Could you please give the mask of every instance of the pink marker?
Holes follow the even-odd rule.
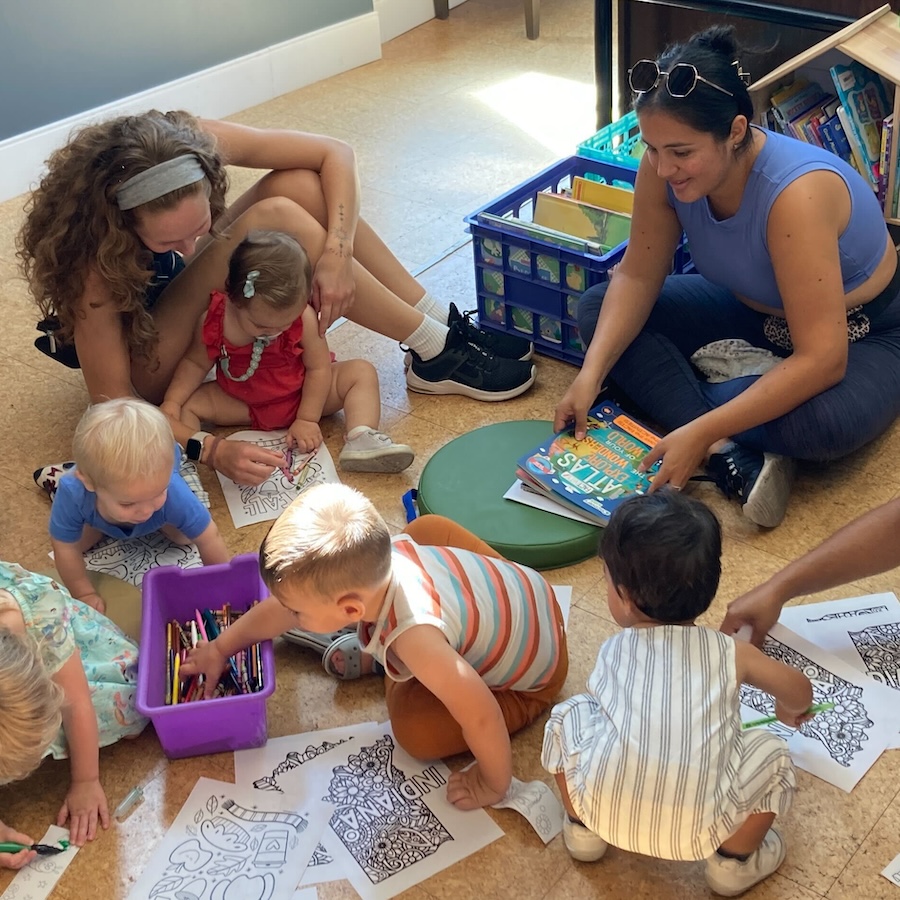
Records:
[[[205,627],[199,610],[195,610],[195,616],[199,632],[200,632],[204,641],[208,643],[208,639]]]

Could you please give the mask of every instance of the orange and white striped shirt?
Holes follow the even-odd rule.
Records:
[[[404,534],[394,537],[391,581],[377,622],[360,624],[360,642],[365,652],[375,656],[393,680],[406,681],[413,675],[391,650],[391,643],[401,634],[418,625],[433,625],[443,632],[451,646],[465,659],[492,689],[528,691],[544,688],[555,671],[559,660],[561,623],[557,619],[557,607],[552,586],[536,571],[513,562],[457,548],[418,544]]]

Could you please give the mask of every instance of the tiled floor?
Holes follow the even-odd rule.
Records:
[[[421,279],[437,297],[469,308],[475,296],[469,246],[441,258],[465,238],[461,216],[564,154],[593,129],[591,5],[587,0],[547,0],[538,42],[525,40],[520,0],[468,0],[444,22],[433,21],[385,45],[383,60],[246,111],[234,118],[245,123],[324,131],[353,142],[359,155],[365,213],[413,272],[428,266]],[[30,479],[35,466],[68,457],[71,433],[87,399],[79,376],[44,358],[32,348],[34,314],[12,258],[22,200],[0,205],[0,292],[5,335],[0,350],[0,486],[5,514],[0,528],[0,557],[40,570],[48,567],[46,527],[49,504]],[[783,900],[895,898],[897,890],[878,874],[900,849],[900,753],[885,754],[850,796],[801,772],[795,806],[782,825],[790,847],[786,863],[752,896]],[[613,850],[599,865],[574,864],[558,839],[545,848],[521,818],[510,811],[491,812],[507,836],[406,894],[410,900],[480,898],[694,898],[708,895],[700,866],[657,862]],[[896,428],[873,446],[838,465],[803,470],[785,523],[770,533],[759,532],[711,487],[700,490],[723,521],[726,538],[722,588],[706,622],[718,623],[727,602],[858,514],[897,494],[900,480],[891,463],[900,449],[900,433]],[[54,893],[53,898],[122,898],[200,775],[230,780],[234,772],[228,755],[166,762],[151,728],[139,738],[101,752],[102,777],[111,807],[136,783],[146,784],[146,801],[125,821],[82,850]],[[459,433],[497,420],[548,417],[574,370],[563,364],[541,358],[537,385],[524,397],[499,405],[407,394],[397,345],[348,324],[340,327],[331,341],[337,353],[374,359],[382,377],[385,427],[419,452],[415,466],[400,476],[346,476],[346,480],[370,495],[394,529],[404,525],[401,499],[433,452]],[[341,685],[325,676],[314,657],[278,642],[278,691],[269,706],[270,735],[279,735],[385,717],[381,688],[376,679]],[[554,575],[575,588],[569,641],[572,663],[566,694],[582,689],[601,641],[616,630],[606,613],[600,565],[590,561]],[[67,764],[48,762],[27,782],[0,788],[0,818],[39,838],[57,813],[67,782]],[[266,526],[232,529],[217,484],[204,473],[226,541],[235,553],[256,549]],[[539,765],[540,723],[514,739],[515,772],[522,779],[545,778]],[[886,575],[833,591],[829,598],[894,588],[896,576]],[[346,883],[318,887],[322,898],[354,895]],[[333,454],[340,445],[340,423],[323,427]],[[252,175],[242,172],[234,188],[244,187]]]

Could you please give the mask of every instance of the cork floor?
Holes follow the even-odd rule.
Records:
[[[405,263],[441,301],[474,306],[474,277],[461,216],[563,155],[593,130],[591,6],[586,0],[546,1],[539,41],[526,41],[520,0],[468,0],[444,22],[434,20],[384,45],[384,59],[242,112],[237,122],[327,132],[352,142],[358,151],[365,213]],[[39,570],[48,568],[47,499],[34,485],[30,474],[37,465],[68,458],[73,428],[87,401],[80,377],[33,350],[35,313],[15,269],[14,236],[21,222],[22,197],[0,205],[0,298],[5,326],[0,352],[0,486],[4,513],[0,531],[0,557]],[[898,890],[878,874],[900,849],[900,753],[886,753],[849,795],[800,771],[798,795],[782,826],[789,852],[780,872],[752,892],[760,900],[894,898]],[[708,896],[701,865],[660,862],[612,850],[599,865],[574,864],[559,839],[545,847],[517,813],[490,811],[506,837],[402,895],[412,900],[483,898],[690,898]],[[900,452],[900,430],[895,428],[875,444],[837,465],[803,468],[784,524],[769,533],[754,528],[709,485],[697,491],[719,514],[725,533],[724,575],[718,597],[704,621],[717,625],[728,602],[859,514],[898,494],[900,478],[889,463]],[[139,738],[101,751],[101,777],[112,809],[135,784],[145,785],[145,800],[123,824],[116,824],[80,853],[51,895],[58,900],[123,897],[200,776],[233,780],[233,758],[228,754],[169,762],[150,727]],[[492,421],[547,417],[575,371],[568,365],[540,357],[537,383],[527,395],[504,404],[482,404],[462,398],[431,398],[406,392],[400,352],[394,343],[345,323],[330,340],[339,357],[362,356],[375,361],[381,376],[386,430],[418,451],[415,465],[399,476],[346,475],[344,480],[367,493],[396,531],[405,524],[401,496],[416,480],[431,454],[457,435]],[[276,641],[278,688],[268,707],[270,736],[385,718],[381,685],[376,678],[343,685],[328,678],[313,655]],[[600,565],[591,561],[554,573],[554,581],[574,585],[569,642],[572,660],[565,695],[582,690],[601,642],[617,630],[607,614]],[[47,761],[29,780],[0,788],[0,818],[39,839],[56,815],[67,785],[67,763]],[[220,528],[234,553],[256,550],[266,525],[233,530],[216,479],[203,472]],[[513,739],[515,774],[523,780],[546,778],[539,765],[541,722]],[[841,588],[812,601],[894,588],[896,573]],[[318,886],[322,899],[356,896],[346,882]],[[340,421],[325,423],[326,442],[335,456],[340,446]],[[248,184],[254,173],[242,172],[234,178],[235,191]],[[12,876],[1,872],[0,891]]]

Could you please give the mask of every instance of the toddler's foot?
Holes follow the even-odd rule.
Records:
[[[785,846],[780,834],[774,829],[770,828],[759,848],[744,861],[737,859],[724,857],[717,853],[706,862],[706,880],[711,889],[720,896],[732,897],[740,895],[776,871],[784,860],[785,854]]]
[[[407,468],[415,458],[415,453],[408,445],[395,444],[388,435],[367,426],[358,426],[348,433],[344,446],[339,456],[340,465],[345,471],[380,473],[397,473]]]
[[[61,463],[48,465],[34,471],[33,478],[38,487],[46,491],[51,500],[54,498],[58,486],[59,480],[67,471],[75,466],[74,461],[67,461]]]
[[[572,858],[583,862],[592,862],[600,860],[606,853],[608,846],[607,842],[598,835],[594,833],[581,823],[574,821],[567,815],[564,820],[563,835],[565,845]]]

